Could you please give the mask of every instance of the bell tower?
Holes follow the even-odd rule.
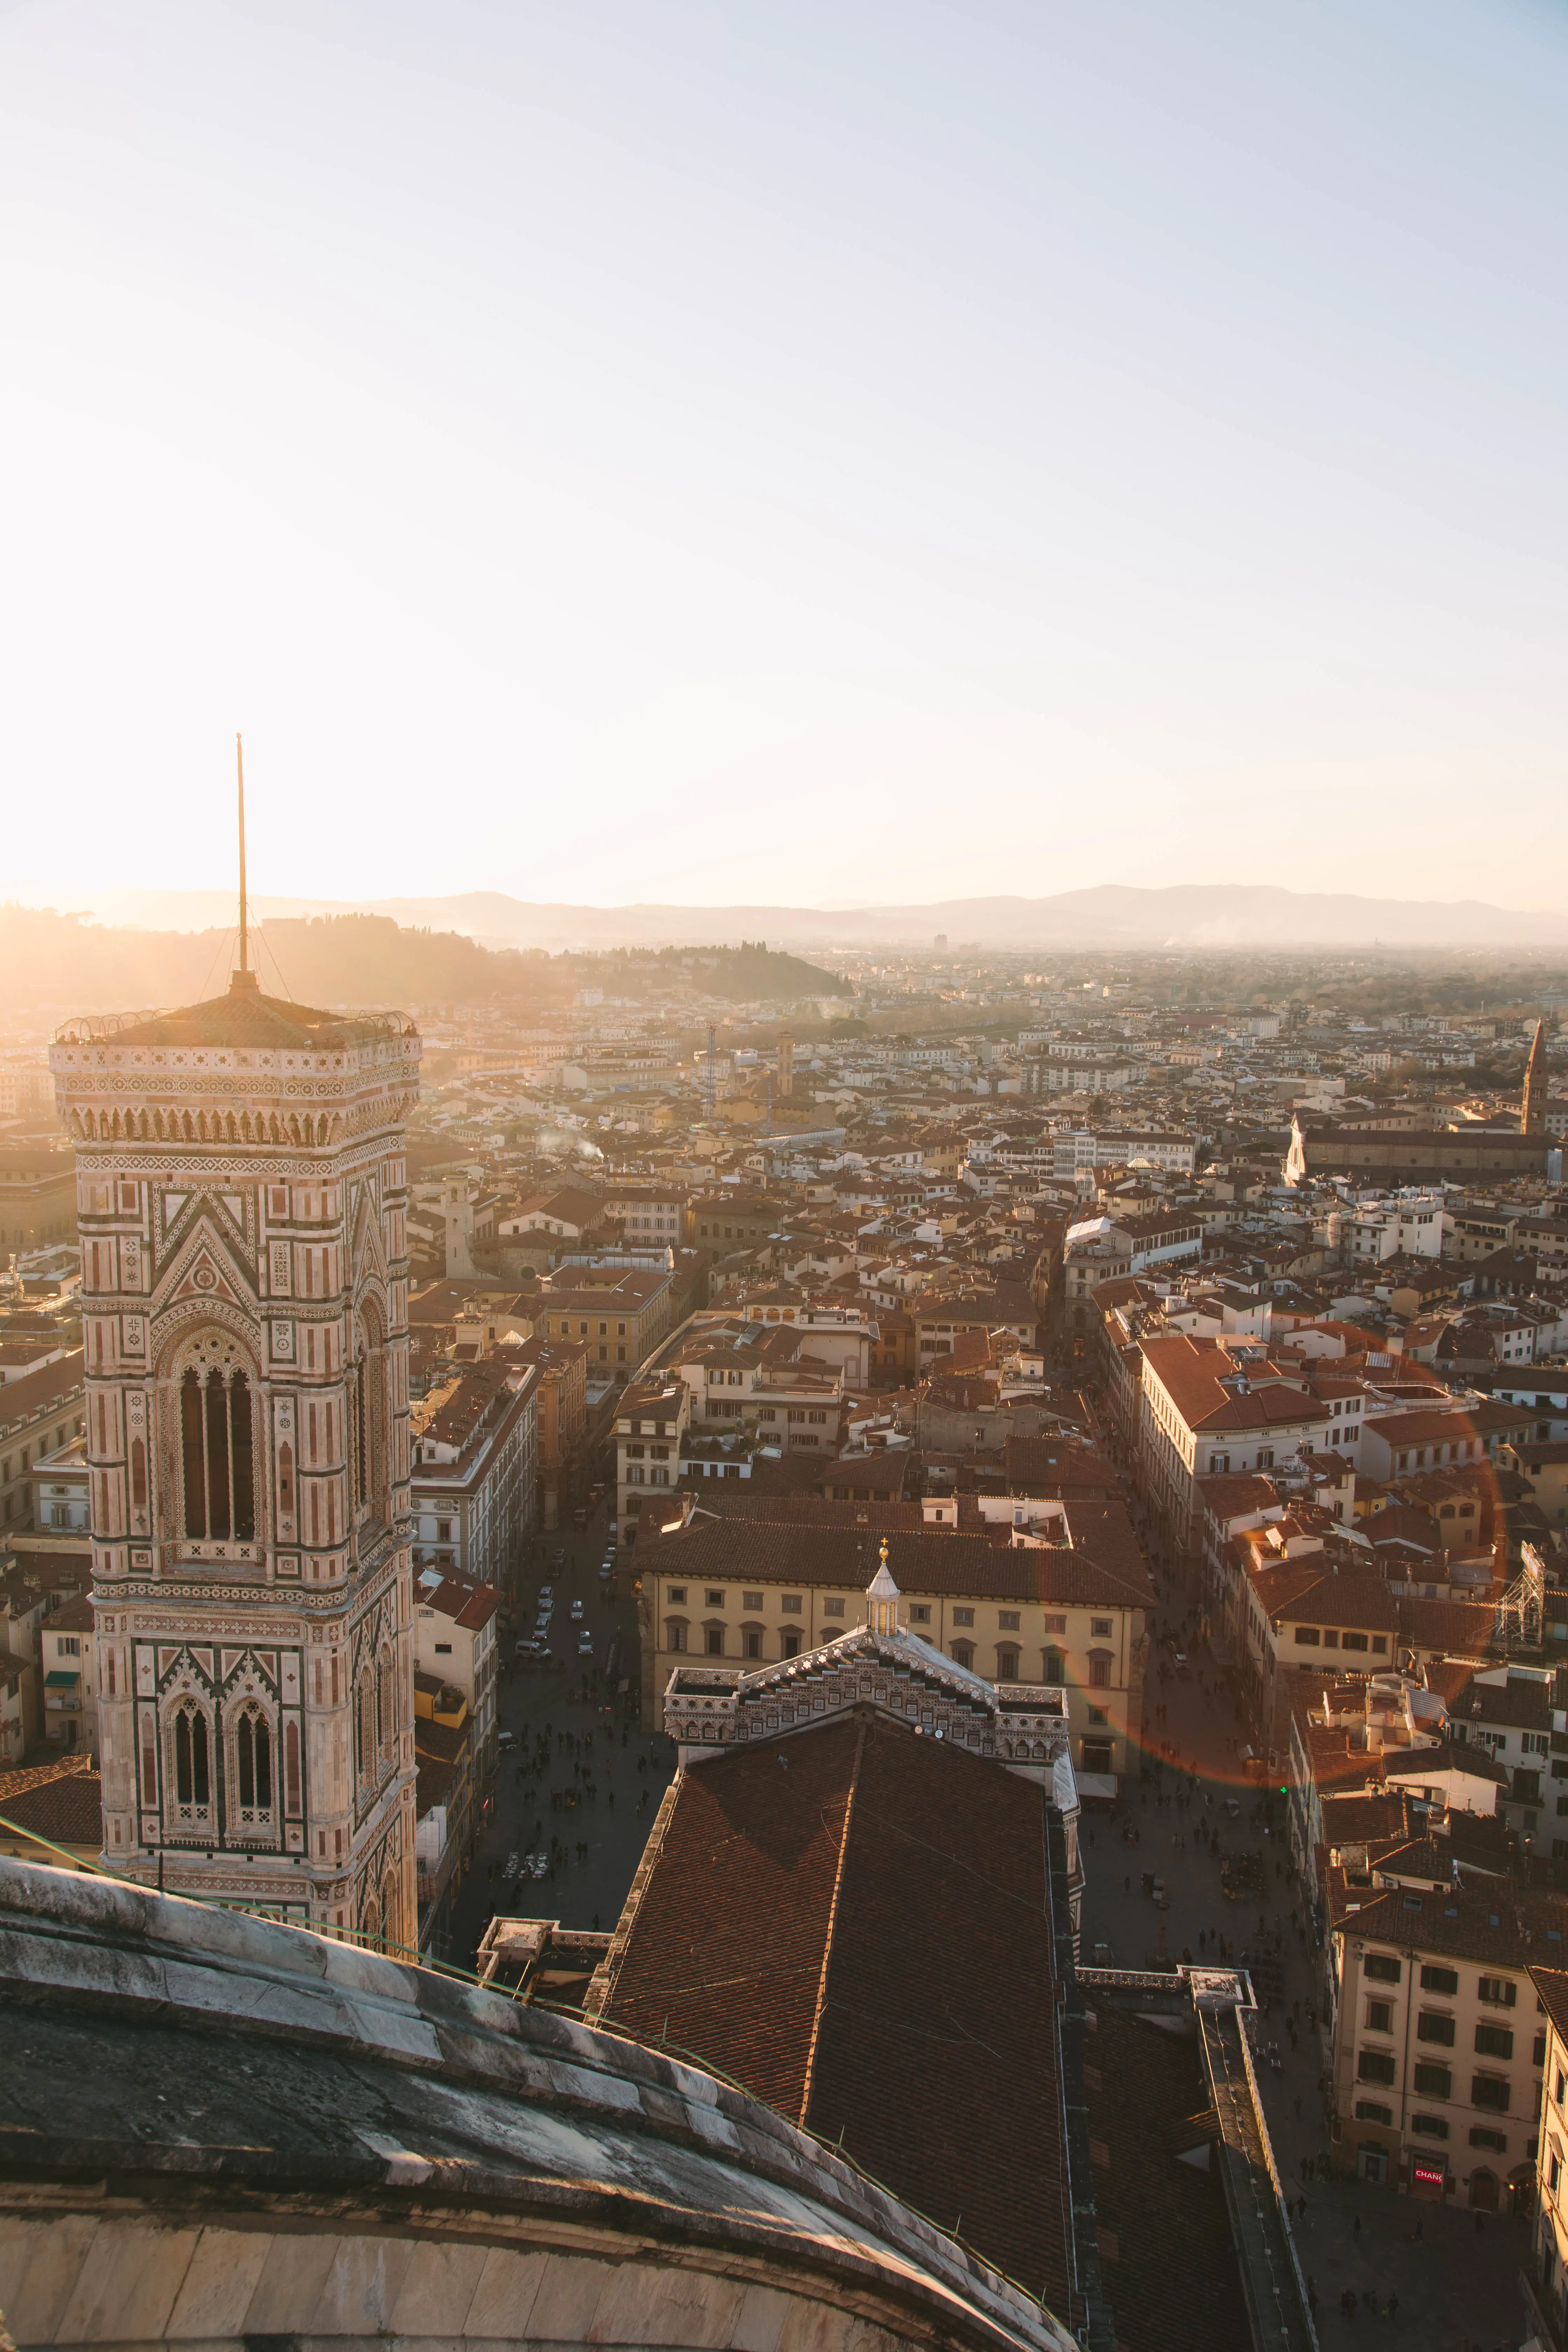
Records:
[[[67,1024],[50,1049],[59,1112],[76,1148],[95,1615],[99,1654],[105,1863],[119,1875],[411,1949],[416,1942],[408,1419],[405,1120],[417,1094],[420,1039],[402,1014],[337,1016],[261,993],[242,919],[240,963],[225,994],[179,1011]]]
[[[1523,1077],[1521,1131],[1524,1135],[1544,1134],[1547,1107],[1548,1084],[1543,1019],[1537,1021]]]

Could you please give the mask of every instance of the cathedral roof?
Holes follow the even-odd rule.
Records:
[[[235,972],[225,993],[185,1007],[161,1012],[113,1031],[116,1046],[247,1047],[293,1050],[333,1047],[382,1033],[386,1016],[375,1013],[342,1014],[262,994],[253,974]]]
[[[87,2296],[163,2340],[195,2329],[208,2344],[426,2338],[436,2322],[444,2345],[754,2343],[942,2343],[956,2352],[1073,2352],[1072,2339],[1040,2305],[811,2134],[698,2067],[573,2020],[304,1931],[87,1876],[0,1860],[0,2015],[8,2016],[5,2126],[26,2158],[22,2191],[0,2179],[0,2224],[13,2242],[5,2315],[18,2337],[41,2342]],[[981,2040],[1038,2042],[1050,2011],[1030,1990],[1012,2016],[985,2001]],[[116,2183],[112,2234],[94,2210],[84,2231],[71,2223],[84,2179]]]
[[[1051,1790],[869,1712],[814,1725],[795,1737],[704,1760],[683,1771],[620,1924],[605,1972],[603,2022],[652,2042],[679,2048],[742,2084],[846,2153],[894,2193],[962,2235],[980,2254],[1060,2312],[1068,2306],[1071,2268],[1064,2108],[1056,2021],[1057,1962],[1047,1827]]]

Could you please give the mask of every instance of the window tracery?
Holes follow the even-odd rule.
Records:
[[[201,1541],[251,1541],[256,1538],[254,1407],[253,1383],[237,1344],[222,1330],[200,1334],[187,1348],[178,1379],[182,1528],[186,1538]]]
[[[170,1833],[213,1834],[216,1826],[215,1778],[211,1720],[204,1704],[193,1694],[184,1694],[175,1702],[165,1718],[165,1828]]]

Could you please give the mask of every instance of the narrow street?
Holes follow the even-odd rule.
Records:
[[[1301,2264],[1319,2294],[1318,2331],[1331,2341],[1352,2340],[1357,2332],[1406,2332],[1447,2352],[1515,2346],[1524,2331],[1516,2273],[1528,2248],[1524,2221],[1415,2201],[1394,2189],[1321,2172],[1329,2152],[1328,2051],[1307,2017],[1319,2007],[1321,1979],[1289,1853],[1284,1801],[1243,1777],[1238,1759],[1247,1731],[1210,1654],[1194,1646],[1184,1675],[1172,1663],[1182,1643],[1164,1635],[1156,1644],[1147,1696],[1152,1768],[1144,1784],[1130,1778],[1120,1808],[1086,1817],[1083,1959],[1092,1965],[1100,1942],[1112,1947],[1110,1965],[1136,1968],[1226,1957],[1252,1969],[1259,2007],[1258,2072],[1281,2183],[1289,2200]],[[1260,1858],[1259,1880],[1234,1901],[1223,1890],[1220,1861],[1247,1850]],[[1145,1872],[1165,1881],[1164,1959],[1159,1958],[1161,1913],[1142,1887]],[[1169,1613],[1180,1625],[1188,1604],[1169,1586]],[[1359,2300],[1353,2321],[1340,2307],[1347,2287]],[[1386,2318],[1389,2295],[1397,2296],[1396,2320]]]
[[[498,1727],[517,1743],[503,1754],[472,1862],[455,1904],[451,1927],[432,1956],[472,1968],[479,1942],[493,1913],[548,1917],[582,1929],[614,1926],[675,1762],[674,1746],[663,1737],[647,1741],[637,1727],[638,1671],[636,1629],[635,1549],[616,1581],[615,1599],[598,1573],[606,1550],[606,1508],[602,1505],[584,1531],[568,1527],[543,1538],[545,1566],[523,1583],[530,1602],[542,1582],[554,1589],[550,1643],[559,1664],[548,1670],[512,1664],[509,1642],[498,1696]],[[554,1852],[545,1877],[503,1875],[510,1855]],[[593,1636],[592,1656],[578,1656],[580,1628]],[[556,1550],[566,1553],[563,1569],[552,1565]],[[571,1605],[581,1601],[584,1615],[574,1621]],[[531,1606],[521,1630],[531,1631]]]

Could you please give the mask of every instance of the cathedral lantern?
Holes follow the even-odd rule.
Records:
[[[178,1011],[67,1024],[50,1051],[59,1113],[76,1153],[106,1864],[127,1877],[405,1947],[416,1943],[405,1126],[417,1092],[420,1042],[412,1023],[399,1014],[333,1015],[262,993],[243,951],[226,993]]]

